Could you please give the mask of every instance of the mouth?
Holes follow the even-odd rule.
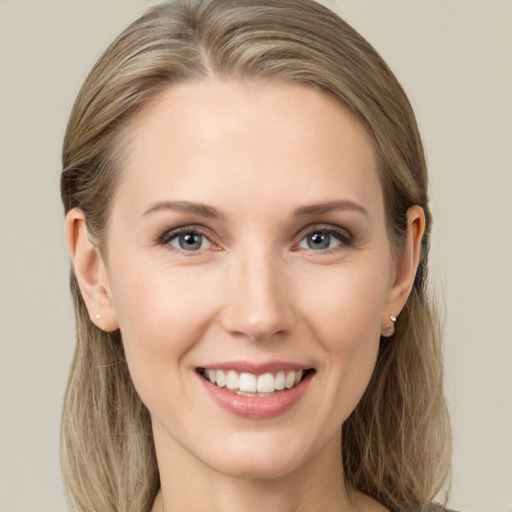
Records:
[[[276,395],[292,389],[299,385],[307,377],[316,371],[312,368],[301,370],[283,370],[258,374],[246,372],[239,372],[233,369],[228,369],[196,368],[197,373],[203,378],[216,386],[234,394],[247,397],[267,397]]]

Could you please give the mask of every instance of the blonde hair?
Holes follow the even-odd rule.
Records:
[[[212,77],[298,82],[322,89],[351,110],[365,126],[374,143],[386,206],[387,225],[391,245],[398,255],[404,238],[407,208],[419,204],[427,214],[427,227],[420,266],[411,295],[399,319],[393,339],[382,341],[376,368],[362,400],[342,427],[343,461],[346,479],[351,486],[374,497],[393,511],[427,511],[448,477],[450,462],[450,429],[442,385],[442,357],[438,321],[426,291],[427,252],[431,220],[428,206],[426,165],[421,141],[412,107],[395,77],[373,47],[346,23],[323,6],[309,0],[180,0],[154,7],[124,31],[105,52],[90,73],[74,104],[64,141],[61,192],[66,212],[77,206],[84,211],[89,232],[102,249],[107,232],[110,205],[121,170],[128,122],[161,92],[176,83]],[[120,332],[106,333],[96,328],[90,320],[72,270],[71,287],[76,312],[77,346],[66,393],[62,424],[62,465],[69,498],[77,512],[148,512],[160,486],[149,415],[135,391],[126,365]]]

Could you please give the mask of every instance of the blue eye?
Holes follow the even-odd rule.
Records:
[[[185,251],[197,251],[205,249],[211,248],[211,244],[206,237],[199,233],[193,231],[189,231],[169,237],[166,243],[171,246],[179,249]]]
[[[349,235],[342,232],[338,232],[331,229],[317,229],[307,234],[299,243],[298,247],[302,249],[309,249],[315,251],[323,251],[335,248],[341,245],[350,245],[350,239]]]
[[[314,233],[306,238],[307,242],[309,248],[314,249],[326,249],[330,247],[331,241],[331,235],[326,233]]]

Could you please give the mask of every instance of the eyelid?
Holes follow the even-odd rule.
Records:
[[[219,248],[219,244],[216,242],[211,230],[201,225],[195,224],[188,224],[186,225],[179,226],[165,230],[157,239],[157,244],[165,245],[175,250],[180,251],[180,249],[170,245],[170,241],[179,236],[185,234],[197,234],[203,236],[208,240],[212,247],[208,249],[215,249]],[[182,251],[193,253],[202,251]]]
[[[318,224],[311,224],[301,230],[295,237],[296,241],[294,247],[298,248],[298,244],[304,240],[307,236],[317,232],[323,232],[337,237],[340,241],[340,247],[352,246],[354,237],[348,229],[336,225],[324,223],[320,223]],[[329,253],[338,250],[338,246],[333,248],[317,251],[319,253]]]
[[[327,253],[339,250],[339,246],[345,247],[353,245],[354,236],[349,230],[343,227],[332,224],[324,223],[315,223],[307,226],[300,230],[294,237],[295,241],[293,245],[294,250],[299,250],[298,244],[306,237],[316,232],[322,232],[336,236],[340,241],[340,245],[330,249],[316,252],[323,253]],[[180,252],[180,249],[174,247],[169,244],[171,240],[183,234],[194,233],[205,237],[210,243],[212,247],[208,250],[217,250],[221,248],[221,244],[209,228],[199,224],[188,224],[166,229],[157,239],[157,243],[171,248]],[[189,254],[197,253],[202,251],[190,251]]]

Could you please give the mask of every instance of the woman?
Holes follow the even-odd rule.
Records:
[[[215,0],[192,2],[183,0],[156,6],[119,36],[95,65],[78,96],[69,123],[63,149],[62,197],[67,215],[67,237],[73,264],[71,283],[77,317],[77,347],[65,401],[62,432],[62,462],[71,502],[81,511],[292,510],[424,511],[438,509],[431,503],[447,478],[449,462],[449,428],[442,388],[442,363],[437,323],[425,291],[430,214],[428,208],[426,166],[414,114],[398,82],[372,47],[355,31],[327,9],[311,1]]]

